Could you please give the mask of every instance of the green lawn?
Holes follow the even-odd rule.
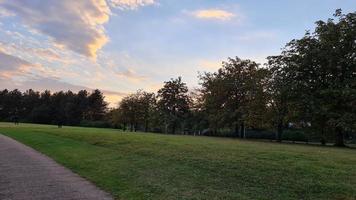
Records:
[[[118,130],[89,128],[67,127],[60,129],[55,126],[24,124],[18,126],[8,123],[0,123],[0,132],[34,148],[53,158],[58,162],[91,181],[101,188],[109,192],[118,199],[268,199],[356,199],[356,150],[335,148],[248,141],[233,139],[137,133],[125,133]]]

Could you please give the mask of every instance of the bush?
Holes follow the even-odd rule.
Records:
[[[285,130],[283,134],[282,135],[282,140],[295,141],[297,141],[308,142],[308,138],[306,134],[306,133],[301,130],[288,129],[290,130]]]
[[[276,133],[272,131],[264,130],[246,130],[246,138],[255,139],[269,139],[271,140],[276,139]]]
[[[95,121],[83,120],[80,122],[80,126],[87,127],[105,128],[109,128],[111,127],[109,122],[105,121]]]

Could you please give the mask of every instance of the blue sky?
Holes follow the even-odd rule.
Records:
[[[355,11],[356,5],[355,0],[310,0],[288,1],[284,0],[264,1],[251,0],[247,1],[229,0],[83,0],[79,1],[65,0],[60,1],[54,0],[43,1],[39,0],[0,0],[0,89],[17,88],[24,90],[31,88],[38,90],[74,90],[99,88],[104,91],[108,101],[114,104],[124,95],[141,88],[150,91],[156,91],[164,81],[181,75],[191,88],[198,87],[197,73],[204,71],[213,71],[219,68],[221,61],[236,56],[251,59],[262,64],[267,56],[278,54],[281,48],[291,39],[302,37],[306,30],[313,30],[315,20],[331,18],[336,8],[340,8],[346,13]]]

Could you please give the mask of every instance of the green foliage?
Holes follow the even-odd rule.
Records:
[[[131,131],[135,130],[136,131],[142,127],[147,132],[150,128],[150,127],[154,122],[154,115],[157,108],[156,103],[156,98],[154,93],[150,93],[140,90],[135,93],[127,96],[122,99],[117,109],[112,110],[110,116],[110,120],[116,125],[122,125],[125,130],[127,125],[131,126],[130,127]]]
[[[10,91],[6,90],[0,91],[0,120],[8,121],[12,121],[16,118],[21,121],[47,124],[78,125],[83,121],[81,120],[98,121],[104,120],[107,109],[107,104],[104,100],[102,93],[98,90],[93,91],[91,94],[84,90],[80,91],[76,94],[70,91],[65,92],[61,91],[52,94],[47,90],[41,93],[34,91],[30,89],[23,93],[17,90]]]
[[[332,18],[325,22],[321,21],[316,22],[316,27],[314,33],[307,32],[303,39],[293,40],[288,43],[281,55],[269,60],[272,67],[272,72],[277,72],[281,75],[274,78],[274,85],[277,85],[277,95],[282,94],[286,85],[288,90],[286,97],[297,107],[297,116],[300,121],[310,122],[314,129],[320,131],[321,137],[325,137],[325,130],[329,128],[333,129],[336,140],[336,145],[343,146],[344,132],[352,130],[356,120],[356,109],[355,105],[356,97],[356,47],[355,43],[356,39],[356,13],[342,14],[340,9],[335,12],[336,21]],[[287,84],[283,87],[278,83],[279,79],[285,77],[291,81],[281,80]]]
[[[235,126],[236,134],[238,134],[238,128],[241,124],[241,136],[243,135],[245,125],[256,128],[261,128],[263,125],[263,114],[266,109],[266,99],[263,91],[264,89],[264,81],[267,71],[258,67],[258,64],[249,60],[243,60],[237,57],[235,59],[229,58],[228,62],[223,62],[223,66],[216,73],[206,73],[200,76],[201,83],[202,101],[203,110],[207,113],[207,119],[209,122],[210,127],[216,131],[219,128],[230,126],[231,127]]]
[[[183,121],[187,115],[189,111],[189,107],[191,100],[188,94],[188,89],[186,83],[182,82],[181,76],[176,79],[172,79],[169,81],[165,82],[163,87],[159,90],[157,95],[158,99],[157,103],[159,111],[162,116],[164,120],[164,127],[166,134],[170,128],[169,132],[175,134],[177,129],[180,126],[184,124]]]
[[[107,104],[104,100],[104,97],[101,91],[97,89],[96,88],[88,97],[88,109],[86,113],[86,118],[94,121],[103,119],[106,113],[107,109]]]

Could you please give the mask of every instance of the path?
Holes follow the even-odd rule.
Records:
[[[48,157],[6,136],[0,134],[0,199],[3,200],[112,200],[112,197],[100,190],[91,183],[80,177],[64,167],[58,164]]]

